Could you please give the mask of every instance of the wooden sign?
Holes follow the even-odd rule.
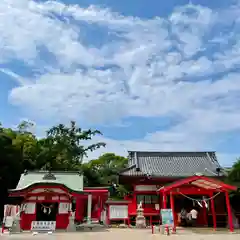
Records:
[[[110,205],[109,208],[110,213],[109,216],[110,214],[110,219],[127,219],[128,217],[128,206],[126,205]]]
[[[154,192],[158,190],[159,189],[159,185],[158,187],[155,185],[136,185],[135,187],[135,191],[154,191]]]

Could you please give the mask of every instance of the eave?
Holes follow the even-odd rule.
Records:
[[[67,190],[69,193],[84,194],[88,195],[89,193],[82,191],[75,190],[71,189],[67,186],[66,185],[61,183],[47,182],[37,182],[39,183],[34,183],[30,185],[25,187],[26,188],[16,189],[9,189],[8,192],[10,196],[24,195],[25,193],[31,189],[38,187],[46,186],[47,187],[59,187],[59,186]]]

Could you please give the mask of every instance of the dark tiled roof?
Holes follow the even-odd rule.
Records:
[[[145,175],[169,177],[186,177],[191,176],[197,173],[200,173],[206,176],[216,176],[217,174],[216,168],[221,168],[218,162],[216,157],[215,152],[137,152],[129,151],[129,167],[120,173],[120,175],[127,176],[141,176]]]
[[[145,176],[146,174],[140,171],[136,171],[136,168],[134,164],[132,167],[125,169],[119,173],[121,174],[119,175],[132,176]]]

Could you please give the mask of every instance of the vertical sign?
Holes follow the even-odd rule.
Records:
[[[162,225],[169,226],[173,225],[173,216],[172,209],[161,209],[161,213]]]

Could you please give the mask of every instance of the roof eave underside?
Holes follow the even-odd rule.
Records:
[[[136,167],[130,167],[125,169],[119,173],[119,176],[126,177],[133,177],[148,176],[152,178],[183,178],[190,177],[196,175],[196,173],[194,172],[188,174],[176,175],[164,175],[155,173],[153,174],[145,173],[140,170],[138,171],[137,172]],[[207,177],[213,177],[220,178],[225,176],[223,175],[214,175],[209,173],[209,174],[204,173],[206,174],[200,173],[203,175]]]
[[[186,184],[191,184],[197,187],[198,187],[211,191],[236,191],[238,187],[227,184],[226,184],[218,180],[212,179],[214,178],[210,178],[203,176],[192,176],[194,177],[189,177],[185,179],[177,181],[161,188],[158,190],[161,192],[168,192],[170,191]]]

